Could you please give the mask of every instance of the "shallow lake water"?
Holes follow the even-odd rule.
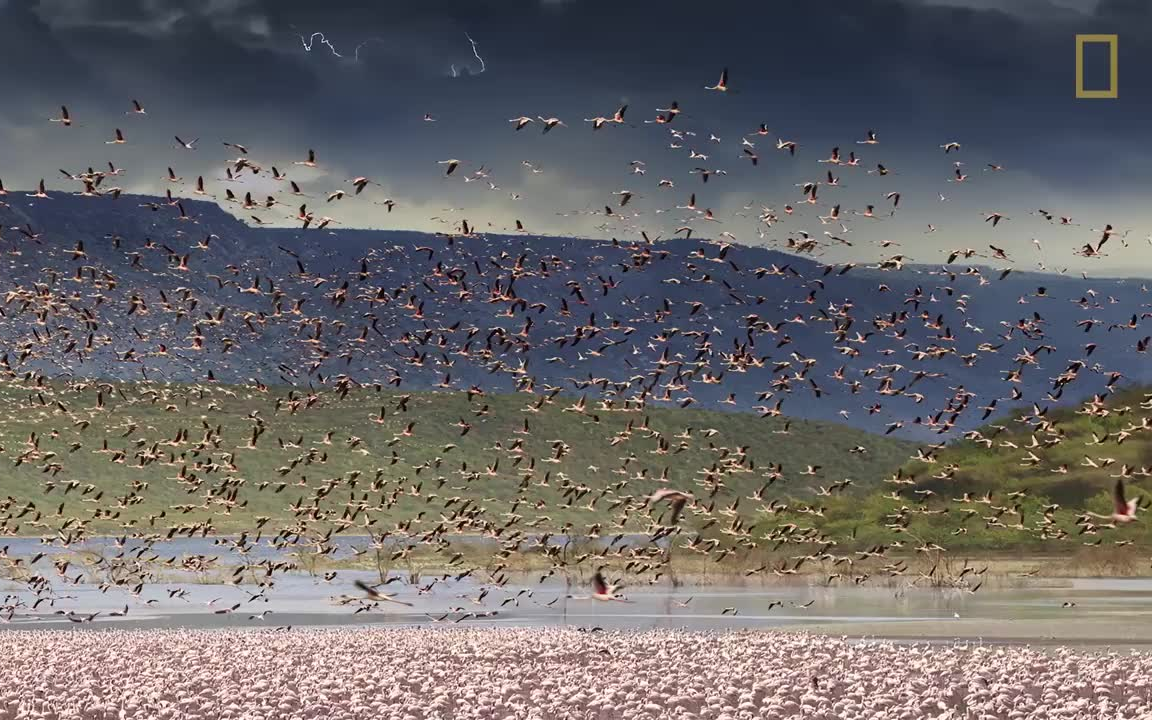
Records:
[[[1061,579],[1023,587],[986,587],[975,593],[910,586],[912,579],[884,587],[797,585],[703,586],[635,585],[622,589],[628,602],[606,602],[584,599],[590,588],[551,578],[537,585],[535,576],[518,576],[501,587],[471,579],[439,581],[423,592],[436,575],[425,575],[413,586],[403,574],[381,589],[407,605],[386,602],[357,613],[359,602],[341,603],[341,598],[361,596],[353,581],[378,582],[375,572],[340,569],[331,581],[301,573],[277,574],[274,587],[263,592],[254,585],[208,584],[194,581],[149,583],[135,596],[123,588],[53,581],[54,596],[33,609],[37,597],[17,583],[0,583],[0,592],[25,605],[0,629],[45,628],[298,626],[373,623],[431,624],[460,622],[527,626],[557,624],[607,628],[685,627],[695,629],[808,629],[842,635],[936,640],[961,639],[1012,642],[1071,642],[1107,646],[1152,646],[1152,579]],[[159,555],[207,554],[234,563],[231,551],[205,538],[153,545]],[[8,557],[30,557],[37,553],[75,552],[23,538],[5,540]],[[247,559],[277,557],[274,549],[258,548]],[[75,623],[66,616],[98,614],[91,622]],[[113,544],[109,539],[88,541],[88,550]],[[351,538],[342,540],[342,554],[361,542]],[[127,606],[126,616],[109,616]]]

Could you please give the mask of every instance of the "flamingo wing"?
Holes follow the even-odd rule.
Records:
[[[597,570],[592,579],[593,590],[595,595],[604,595],[608,594],[608,589],[606,581],[605,581],[601,572]]]
[[[1125,495],[1124,484],[1122,479],[1118,479],[1114,487],[1113,496],[1115,513],[1119,515],[1129,515],[1130,509],[1126,500]]]

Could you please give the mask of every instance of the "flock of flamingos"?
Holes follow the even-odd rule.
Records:
[[[168,197],[139,199],[115,184],[128,171],[114,161],[62,172],[70,189],[0,190],[0,242],[10,262],[22,253],[38,261],[5,282],[2,320],[17,334],[0,362],[10,400],[5,425],[42,417],[42,430],[5,441],[4,456],[42,495],[4,502],[6,532],[42,536],[57,551],[118,527],[120,573],[103,590],[126,599],[123,611],[58,614],[76,624],[70,631],[20,628],[46,616],[85,572],[56,551],[20,559],[2,612],[12,631],[0,634],[0,718],[565,719],[993,719],[1152,718],[1152,664],[1145,655],[971,644],[911,645],[795,633],[519,628],[491,621],[503,605],[531,601],[534,577],[521,583],[502,562],[527,549],[546,555],[554,578],[580,563],[586,584],[572,599],[608,608],[668,571],[672,545],[717,563],[764,543],[789,547],[851,579],[894,571],[884,554],[947,551],[901,533],[915,515],[951,504],[980,508],[980,498],[932,499],[901,486],[892,544],[853,554],[807,521],[822,514],[819,497],[849,492],[851,483],[820,475],[826,457],[797,468],[756,461],[764,449],[735,446],[705,427],[673,436],[648,423],[645,407],[698,405],[694,392],[746,373],[763,373],[766,390],[748,401],[760,416],[783,420],[789,406],[825,398],[831,385],[873,415],[894,397],[923,406],[919,425],[943,435],[997,403],[1032,403],[1032,444],[1017,450],[1033,466],[1062,439],[1044,398],[1024,396],[1020,377],[1044,372],[1044,322],[1005,309],[1003,328],[947,323],[937,308],[962,315],[969,297],[938,289],[890,299],[891,309],[832,295],[826,288],[849,272],[908,273],[910,244],[937,224],[857,250],[880,253],[874,262],[828,264],[813,278],[788,266],[744,267],[734,228],[750,224],[764,243],[810,258],[851,247],[861,224],[896,219],[919,193],[883,162],[883,133],[869,130],[824,153],[755,123],[736,141],[710,132],[699,118],[732,88],[726,68],[690,116],[674,101],[633,126],[629,106],[582,119],[590,136],[629,131],[666,133],[667,151],[688,164],[682,176],[652,178],[643,159],[621,164],[628,183],[585,211],[622,240],[589,244],[587,263],[535,252],[523,220],[506,218],[524,253],[491,252],[483,225],[458,216],[388,265],[384,249],[324,272],[292,246],[271,258],[224,254],[230,239],[201,229],[194,199],[213,199],[251,224],[298,227],[306,244],[338,246],[341,207],[372,201],[386,218],[403,217],[405,200],[375,196],[376,181],[364,173],[330,188],[308,179],[325,161],[314,149],[280,165],[233,137],[221,180],[182,177],[175,161],[162,178]],[[142,592],[169,539],[216,537],[241,560],[259,545],[326,553],[341,534],[366,537],[399,557],[424,550],[440,556],[442,575],[419,593],[449,592],[466,575],[479,593],[445,625],[274,629],[262,618],[225,629],[116,629],[144,607]],[[292,419],[373,390],[389,399],[356,413],[379,425],[379,437],[354,437],[345,430],[271,440],[277,420],[256,409],[225,425],[217,411],[230,400],[275,396],[275,415]],[[88,241],[47,231],[33,222],[65,193],[169,221],[176,231],[147,239],[96,230]],[[707,205],[735,162],[763,171],[771,155],[812,173],[782,204],[723,214]],[[1111,541],[1142,518],[1147,467],[1111,464],[1093,447],[1085,457],[1113,491],[1114,509],[1076,518],[1077,530]],[[406,383],[420,372],[441,378],[435,389],[467,396],[467,413],[450,427],[457,438],[417,465],[408,458],[426,430]],[[1004,278],[1025,249],[995,238],[1014,218],[992,209],[981,226],[991,240],[950,250],[945,264],[983,288]],[[560,406],[587,427],[630,412],[627,426],[602,438],[619,467],[570,467],[574,438],[540,437],[537,412]],[[1016,357],[999,398],[973,397],[935,369],[942,357],[971,366],[995,354]],[[526,408],[484,457],[459,457],[471,431],[495,423],[487,375],[524,397]],[[346,590],[349,612],[402,612],[412,592],[401,580],[349,582],[336,570],[325,580]],[[1075,243],[1069,252],[1087,260],[1130,247],[1125,230],[1079,228],[1065,210],[1037,211]],[[605,544],[578,558],[563,557],[538,538],[567,531],[549,513],[584,512]],[[996,163],[970,170],[962,143],[948,138],[935,149],[949,195],[1007,171]],[[1012,497],[988,497],[989,527],[1018,526],[1050,539],[1068,535],[1048,509],[1026,519]],[[171,134],[151,126],[145,105],[133,99],[120,122],[108,122],[107,150]],[[473,159],[434,158],[428,174],[500,193],[493,171]],[[1051,385],[1056,394],[1090,377],[1122,378],[1088,348]],[[666,220],[701,246],[674,270],[652,227]],[[450,548],[458,533],[489,537],[499,560],[473,569]],[[216,523],[242,517],[257,492],[282,498],[280,517],[253,515],[243,533],[217,533]],[[90,456],[123,469],[122,487],[99,487],[69,468]],[[1128,353],[1146,354],[1147,302],[1107,332],[1129,336]],[[834,368],[788,346],[815,328],[844,365]],[[511,117],[509,133],[579,132],[559,117]],[[1143,404],[1098,442],[1118,444],[1152,429]],[[780,309],[748,289],[785,280],[804,288],[796,303]],[[578,382],[558,387],[525,359],[541,347]],[[260,559],[252,599],[271,593],[289,562]],[[133,419],[143,407],[161,408],[183,425],[173,438]],[[631,281],[660,267],[669,297],[632,296]],[[131,520],[165,481],[188,499]],[[783,503],[776,489],[809,477],[821,488],[815,498]],[[720,328],[716,303],[739,304],[745,328],[734,336]],[[587,306],[606,295],[622,296],[631,316],[600,317]],[[861,207],[841,207],[841,176],[875,195]],[[130,369],[131,384],[82,377],[95,366]],[[277,452],[278,476],[256,476],[250,456]],[[729,484],[751,473],[765,482],[751,497],[731,494]],[[564,296],[532,297],[533,282],[563,280]],[[710,453],[708,466],[683,467],[676,456],[690,449]],[[51,120],[67,135],[82,121],[65,106]],[[274,344],[293,360],[270,369],[257,361]],[[207,144],[184,136],[168,152],[207,154]],[[158,380],[175,368],[200,379],[177,387]],[[602,255],[618,258],[614,275],[588,271]],[[511,477],[509,496],[489,498],[484,486]],[[1112,412],[1101,395],[1081,411],[1101,418]],[[275,183],[278,193],[245,190],[252,178]],[[663,473],[641,469],[647,454],[666,460]],[[911,418],[893,415],[887,432],[913,429]],[[796,574],[798,564],[759,568],[766,575]],[[916,457],[930,463],[942,446],[925,444]],[[206,612],[256,614],[247,603]],[[337,458],[351,469],[318,481]],[[677,286],[702,288],[700,298],[679,299]],[[959,339],[978,340],[971,355],[958,351]],[[282,384],[242,380],[271,372]],[[968,437],[992,446],[995,438],[969,430]],[[647,542],[609,542],[627,533]],[[864,457],[867,443],[842,450]],[[166,479],[140,479],[160,467]]]

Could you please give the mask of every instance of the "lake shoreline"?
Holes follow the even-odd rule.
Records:
[[[920,553],[890,552],[878,557],[861,557],[864,553],[831,549],[837,560],[805,560],[803,547],[785,547],[775,552],[750,551],[732,555],[720,564],[706,556],[676,547],[669,555],[665,549],[642,545],[637,536],[632,547],[644,549],[650,571],[628,574],[631,586],[734,586],[761,587],[805,585],[831,587],[853,584],[903,589],[928,588],[963,590],[996,587],[1062,587],[1075,578],[1119,579],[1152,577],[1152,564],[1147,548],[1084,548],[1073,555],[948,552]],[[609,572],[620,572],[637,557],[612,553],[604,557],[588,540],[561,552],[547,554],[537,549],[522,550],[505,557],[481,543],[487,539],[474,535],[452,544],[450,551],[436,551],[428,546],[413,543],[401,559],[391,547],[369,549],[370,537],[341,536],[333,553],[318,553],[300,549],[282,550],[263,543],[240,555],[232,544],[239,536],[224,535],[192,539],[158,540],[150,543],[155,559],[144,564],[155,566],[158,576],[207,584],[234,582],[233,569],[263,558],[286,562],[292,571],[314,576],[343,571],[373,572],[378,578],[452,576],[471,571],[475,578],[505,577],[518,580],[553,577],[584,584],[598,566]],[[43,552],[40,564],[65,558],[79,568],[100,569],[123,550],[114,536],[91,536],[69,546],[56,545],[53,538],[11,537],[1,541],[0,576],[15,580],[30,572],[26,561]],[[139,548],[149,544],[143,539],[128,539],[123,548]],[[199,570],[181,569],[184,559],[197,558]]]

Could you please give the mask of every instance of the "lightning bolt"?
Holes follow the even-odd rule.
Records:
[[[323,32],[314,32],[306,41],[302,34],[299,37],[306,52],[312,52],[316,38],[319,37],[321,44],[326,45],[336,57],[343,57],[327,39]]]
[[[465,34],[470,43],[475,57],[480,63],[480,73],[483,73],[486,69],[486,65],[484,60],[479,54],[477,50],[476,42],[472,39],[468,33]]]
[[[359,62],[359,52],[364,46],[374,42],[378,42],[382,43],[387,42],[382,38],[377,37],[373,37],[364,41],[357,45],[354,51],[354,60]]]

